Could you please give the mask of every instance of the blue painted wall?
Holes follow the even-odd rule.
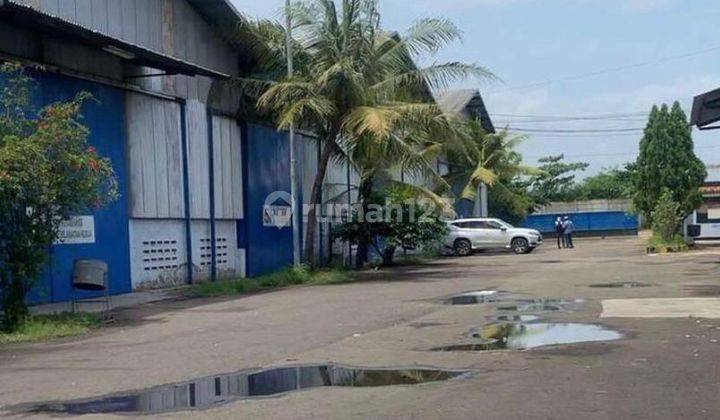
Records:
[[[618,231],[637,230],[639,225],[637,216],[621,212],[594,212],[590,213],[555,214],[543,215],[531,215],[523,222],[522,227],[535,229],[545,233],[555,232],[554,223],[558,217],[570,216],[578,232],[609,231]]]
[[[82,109],[83,122],[90,130],[89,143],[97,149],[100,155],[111,160],[118,179],[120,196],[118,200],[97,212],[88,211],[86,215],[95,214],[95,234],[96,242],[92,244],[69,244],[52,246],[50,250],[50,260],[46,271],[28,297],[30,303],[67,301],[72,298],[71,277],[74,261],[78,259],[100,259],[109,264],[110,289],[112,294],[125,293],[131,291],[129,260],[129,238],[126,199],[125,135],[124,120],[125,108],[123,91],[113,88],[89,82],[53,74],[31,73],[36,82],[33,101],[35,106],[43,106],[54,102],[70,100],[78,93],[83,91],[91,93],[95,99],[86,102]],[[99,293],[84,292],[78,293],[79,297],[97,296]]]
[[[289,159],[289,146],[287,133],[279,132],[272,128],[260,125],[247,124],[243,134],[243,164],[246,169],[245,184],[245,219],[239,223],[238,235],[239,247],[246,247],[247,275],[253,277],[273,272],[292,265],[293,260],[292,243],[292,226],[281,228],[263,226],[263,208],[267,196],[276,191],[290,192]]]

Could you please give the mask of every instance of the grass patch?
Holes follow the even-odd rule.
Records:
[[[688,251],[689,247],[681,235],[675,235],[672,240],[668,241],[663,240],[659,235],[653,233],[653,234],[647,242],[648,251],[652,253],[671,253]]]
[[[102,322],[102,315],[89,313],[65,313],[53,315],[35,315],[30,317],[16,332],[10,333],[0,332],[0,344],[5,344],[31,342],[44,341],[57,338],[79,336],[87,333],[91,330],[100,326]]]
[[[335,269],[313,271],[306,267],[289,268],[273,273],[251,279],[240,279],[201,283],[193,286],[184,292],[187,297],[213,297],[239,295],[303,284],[312,285],[321,285],[338,284],[351,281],[352,277],[348,271]]]

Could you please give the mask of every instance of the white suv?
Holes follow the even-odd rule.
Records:
[[[539,231],[531,229],[517,228],[499,219],[485,218],[475,218],[473,219],[464,219],[448,222],[449,230],[444,242],[446,246],[453,249],[458,256],[468,256],[476,250],[506,248],[512,249],[517,254],[523,254],[530,253],[544,241]]]

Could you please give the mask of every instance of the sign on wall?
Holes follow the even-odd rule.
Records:
[[[291,225],[292,211],[290,206],[265,205],[263,209],[263,225],[266,227],[276,227],[280,229]]]
[[[55,244],[91,244],[95,243],[95,223],[94,216],[75,216],[61,222],[58,234],[58,238]]]

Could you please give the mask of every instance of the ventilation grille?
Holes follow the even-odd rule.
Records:
[[[218,267],[226,267],[228,264],[229,253],[227,237],[216,237],[215,245],[216,259],[216,263]],[[200,238],[200,266],[205,267],[210,267],[212,263],[212,257],[211,238]]]
[[[178,247],[177,240],[150,240],[142,242],[143,264],[144,271],[157,271],[174,270],[179,267]]]

